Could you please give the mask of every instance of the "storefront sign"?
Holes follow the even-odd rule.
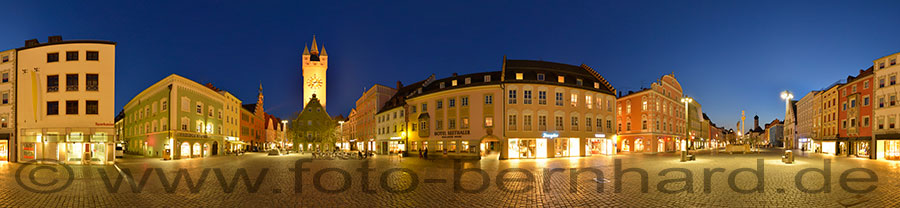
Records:
[[[440,136],[443,138],[461,138],[462,135],[468,135],[470,134],[470,130],[454,130],[452,131],[440,131],[434,132],[434,136]]]
[[[542,135],[543,138],[554,139],[552,138],[556,138],[560,135],[556,132],[543,132]]]
[[[184,137],[201,138],[206,138],[210,137],[208,135],[200,134],[188,133],[184,132],[180,132],[176,134],[176,136],[180,137]]]
[[[607,136],[604,134],[594,134],[594,137],[599,138],[604,138]]]
[[[114,124],[112,123],[104,123],[96,122],[95,125],[98,126],[114,126]]]
[[[402,138],[400,137],[390,137],[391,140],[399,140]]]

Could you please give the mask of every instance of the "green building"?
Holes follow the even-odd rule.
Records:
[[[336,149],[336,142],[339,136],[337,129],[338,124],[328,114],[320,103],[315,94],[313,94],[309,102],[304,107],[295,120],[291,122],[292,127],[288,129],[295,148],[299,151],[330,151]]]
[[[226,98],[212,89],[186,78],[173,74],[154,84],[141,92],[124,106],[124,115],[120,124],[124,133],[125,149],[127,153],[153,157],[159,157],[176,159],[206,157],[222,154],[225,144],[223,129],[223,111]]]

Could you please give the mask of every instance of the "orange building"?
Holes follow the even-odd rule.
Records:
[[[655,82],[650,87],[637,92],[632,92],[617,99],[617,108],[616,117],[618,133],[617,150],[621,152],[649,152],[654,153],[675,151],[679,149],[679,140],[684,137],[685,127],[685,119],[684,104],[680,102],[683,94],[682,87],[675,78],[673,74],[663,76]]]
[[[847,84],[843,85],[838,89],[839,93],[838,126],[838,139],[841,144],[849,145],[848,151],[841,151],[842,155],[853,155],[870,158],[870,146],[872,138],[873,97],[874,87],[874,71],[871,66],[869,69],[860,71],[856,77],[850,76],[847,79]]]
[[[257,103],[242,105],[240,120],[240,139],[242,142],[249,143],[247,150],[252,151],[259,151],[265,149],[266,137],[265,124],[266,118],[263,106],[263,102],[262,85],[260,85]]]

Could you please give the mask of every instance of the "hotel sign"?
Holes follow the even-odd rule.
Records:
[[[553,139],[558,137],[559,136],[558,132],[542,132],[542,137],[544,138]]]
[[[434,136],[440,136],[443,138],[460,138],[464,135],[468,135],[470,134],[470,130],[453,130],[451,131],[440,131],[434,132]]]
[[[204,134],[198,134],[182,132],[180,132],[175,134],[177,135],[175,136],[179,137],[183,137],[200,138],[209,138],[209,136]]]

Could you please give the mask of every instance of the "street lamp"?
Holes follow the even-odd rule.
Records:
[[[786,108],[785,116],[784,120],[787,120],[788,115],[790,112],[790,102],[793,97],[792,93],[786,90],[781,93],[781,98],[785,100]],[[792,128],[791,133],[791,139],[786,141],[785,148],[788,149],[793,149],[794,147],[793,140],[795,137],[794,131]],[[797,126],[793,127],[796,128],[796,127]]]
[[[687,156],[688,154],[687,141],[690,137],[689,129],[690,129],[689,115],[689,111],[688,107],[690,102],[694,101],[689,97],[683,97],[681,100],[682,103],[684,103],[684,108],[685,129],[684,127],[685,133],[685,138],[683,139],[684,143],[682,146],[682,153],[681,162],[683,162],[688,161]]]
[[[340,134],[339,132],[341,144],[342,145],[344,144],[343,140],[344,142],[343,133],[343,124],[346,122],[344,121],[338,121],[338,122],[340,125]],[[343,148],[342,146],[341,148]]]
[[[281,141],[281,148],[286,149],[286,146],[285,148],[287,138],[286,137],[286,128],[289,121],[287,120],[282,120],[281,123],[283,124],[281,130],[282,128]]]

